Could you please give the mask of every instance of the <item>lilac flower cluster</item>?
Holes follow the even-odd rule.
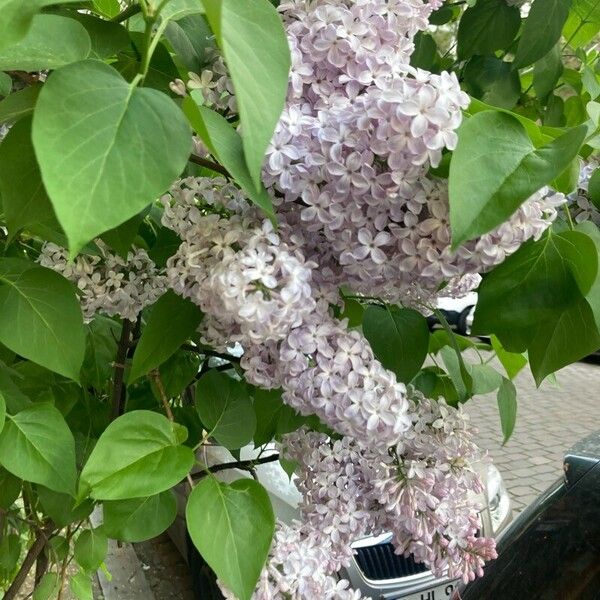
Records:
[[[357,292],[408,302],[426,300],[444,282],[463,275],[479,273],[499,263],[529,237],[538,237],[555,216],[554,206],[559,198],[543,198],[539,193],[523,206],[506,225],[455,252],[451,252],[447,182],[427,176],[429,165],[438,166],[443,150],[456,148],[456,130],[461,121],[461,110],[468,105],[468,96],[461,91],[454,73],[432,74],[409,66],[413,35],[427,27],[427,17],[441,3],[418,0],[362,0],[354,3],[347,0],[294,0],[280,5],[292,54],[292,69],[287,104],[267,152],[263,181],[281,196],[278,214],[294,237],[304,236],[302,245],[306,258],[320,265],[314,282],[320,296],[332,301],[342,283]]]
[[[568,196],[568,208],[573,219],[578,223],[590,221],[600,228],[600,210],[589,200],[588,191],[589,181],[592,175],[600,166],[596,160],[590,160],[583,165],[580,171],[577,189]]]
[[[483,457],[473,441],[468,418],[461,410],[450,407],[443,401],[433,401],[414,391],[410,399],[411,427],[402,440],[393,450],[393,458],[386,462],[380,461],[378,472],[373,481],[374,495],[384,508],[386,529],[392,532],[396,552],[400,554],[412,554],[416,560],[426,563],[437,576],[446,573],[451,577],[461,577],[465,582],[481,575],[484,562],[496,557],[494,540],[477,536],[481,526],[478,512],[482,508],[473,497],[473,492],[480,494],[483,490],[478,474],[473,470],[474,463]]]
[[[117,315],[124,319],[135,321],[140,312],[147,306],[152,305],[167,289],[167,278],[161,273],[143,248],[129,251],[125,259],[112,252],[101,240],[96,240],[97,254],[80,254],[73,261],[69,261],[67,250],[53,243],[44,244],[38,260],[42,266],[55,270],[74,283],[78,291],[85,320],[91,321],[97,312],[112,316]]]

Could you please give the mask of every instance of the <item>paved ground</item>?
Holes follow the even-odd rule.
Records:
[[[467,404],[467,410],[479,430],[478,439],[481,447],[488,449],[504,478],[512,498],[515,511],[519,512],[553,482],[562,472],[562,457],[565,450],[587,434],[600,429],[600,365],[577,363],[558,372],[556,384],[546,381],[538,390],[529,371],[525,370],[520,373],[515,382],[518,390],[518,409],[516,426],[512,437],[503,448],[496,400],[494,395],[483,396]]]

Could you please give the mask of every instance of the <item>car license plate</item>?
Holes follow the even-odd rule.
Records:
[[[458,584],[458,580],[449,582],[406,596],[399,597],[397,600],[449,600],[451,597],[454,590]]]

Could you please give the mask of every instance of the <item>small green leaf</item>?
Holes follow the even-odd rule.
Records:
[[[492,53],[496,50],[508,47],[514,39],[519,29],[521,21],[519,10],[516,6],[510,6],[503,0],[479,0],[475,5],[467,9],[460,20],[457,36],[457,49],[458,57],[462,59],[467,58],[475,54],[483,55]]]
[[[176,21],[185,17],[199,13],[203,13],[204,11],[201,0],[169,0],[161,11],[160,15],[163,20],[169,20]]]
[[[75,444],[73,436],[60,412],[49,403],[37,403],[8,418],[0,435],[0,463],[9,471],[18,477],[27,481],[41,484],[55,491],[73,494],[75,487],[76,474],[75,455]]]
[[[256,186],[247,167],[244,157],[242,139],[232,126],[228,123],[226,119],[214,111],[203,106],[198,106],[192,97],[188,95],[183,102],[183,109],[194,129],[202,139],[212,153],[227,170],[248,195],[249,199],[258,206],[274,221],[275,215],[271,198],[262,184]]]
[[[204,559],[216,574],[219,580],[241,600],[250,600],[267,557],[274,531],[275,520],[268,494],[259,483],[251,479],[242,479],[229,484],[221,483],[211,476],[201,480],[190,494],[186,509],[186,519],[189,532],[194,544]]]
[[[588,183],[588,198],[596,208],[600,209],[600,169],[596,169],[591,176]]]
[[[0,467],[0,508],[7,510],[9,509],[21,493],[22,481],[4,468]]]
[[[88,499],[80,503],[75,506],[75,499],[71,496],[51,490],[38,484],[37,488],[38,498],[45,513],[61,528],[65,527],[70,524],[87,518],[91,513],[94,507],[92,501]]]
[[[93,600],[93,593],[91,580],[89,575],[80,571],[79,573],[71,577],[69,583],[71,591],[78,600]]]
[[[533,84],[536,95],[543,103],[547,99],[548,95],[554,90],[564,69],[562,59],[560,45],[558,44],[544,56],[535,62],[533,74]]]
[[[3,580],[9,578],[13,573],[19,561],[21,550],[21,540],[19,535],[15,534],[10,534],[0,537],[0,576]]]
[[[521,92],[521,85],[518,73],[511,69],[511,64],[492,56],[474,56],[468,62],[463,72],[464,82],[469,93],[490,105],[508,109],[513,108],[519,99]]]
[[[8,234],[9,242],[21,230],[35,224],[41,224],[58,228],[58,224],[51,204],[42,182],[31,139],[31,117],[27,116],[18,121],[10,130],[0,146],[0,190]]]
[[[74,555],[75,559],[82,569],[87,572],[94,571],[99,568],[106,556],[108,548],[108,541],[106,536],[101,529],[88,529],[81,532],[74,544]]]
[[[112,67],[99,61],[87,60],[63,67],[53,72],[44,85],[35,110],[32,137],[43,180],[59,221],[68,237],[70,250],[73,255],[96,236],[119,225],[138,213],[164,191],[182,171],[190,154],[192,142],[189,127],[182,113],[170,98],[157,90],[133,87]]]
[[[254,443],[256,447],[263,445],[274,439],[276,435],[281,435],[290,431],[297,429],[297,425],[296,420],[298,416],[292,408],[282,402],[280,390],[265,390],[257,388],[254,393],[254,408],[257,422],[256,429],[254,436]]]
[[[281,19],[274,6],[267,0],[202,0],[208,21],[222,51],[231,77],[239,110],[245,159],[254,186],[259,189],[261,185],[261,170],[266,149],[271,140],[276,125],[281,115],[287,93],[290,64],[290,54],[286,36]]]
[[[186,433],[182,426],[169,422],[163,415],[143,410],[128,412],[118,418],[107,427],[94,448],[83,469],[80,480],[80,498],[89,495],[93,498],[103,500],[118,500],[143,497],[156,494],[169,489],[186,477],[194,462],[194,455],[191,449],[181,446],[182,438],[185,439]]]
[[[497,394],[497,399],[502,431],[504,438],[503,445],[509,440],[513,432],[516,420],[517,410],[517,395],[515,386],[510,380],[503,378]]]
[[[256,418],[251,399],[242,383],[212,369],[200,378],[196,386],[196,406],[201,420],[206,429],[210,430],[212,436],[222,445],[229,449],[235,449],[243,447],[251,441],[256,429]]]
[[[118,15],[121,9],[118,0],[94,0],[93,2],[95,10],[107,17],[112,19],[114,17]]]
[[[177,506],[175,497],[170,489],[157,495],[120,501],[105,501],[103,505],[104,517],[103,528],[106,534],[111,538],[127,542],[141,542],[157,536],[166,530],[175,520],[177,513]]]
[[[0,103],[0,123],[11,122],[17,120],[26,115],[33,113],[37,98],[41,89],[41,85],[32,85],[21,90],[14,92],[5,98]]]
[[[473,395],[480,395],[489,393],[499,388],[502,382],[502,375],[491,366],[486,364],[473,364],[466,366],[472,378],[472,391]]]
[[[178,59],[182,61],[187,70],[197,73],[201,72],[206,62],[206,52],[208,48],[215,48],[214,36],[210,30],[206,21],[202,15],[190,15],[169,23],[165,31],[165,36],[170,43]]]
[[[46,69],[55,69],[67,64],[82,60],[88,57],[91,47],[90,37],[84,27],[74,19],[52,14],[39,14],[34,17],[32,24],[27,33],[18,43],[0,50],[0,70],[12,70],[35,71]]]
[[[521,68],[532,64],[546,55],[559,41],[563,27],[567,19],[572,0],[535,0],[532,5],[521,34],[513,63],[515,68]]]
[[[182,394],[186,387],[192,383],[200,371],[201,358],[197,353],[185,350],[178,350],[166,361],[160,365],[159,371],[164,389],[168,398],[174,398]],[[160,392],[156,388],[154,380],[152,383],[152,388],[157,398],[160,399]]]
[[[73,284],[57,273],[28,261],[17,259],[1,259],[0,264],[0,342],[15,352],[51,370],[77,381],[85,350],[85,333],[81,310]]]
[[[43,576],[38,584],[37,584],[33,593],[32,600],[47,600],[57,591],[59,580],[59,575],[55,572],[48,572]]]
[[[98,315],[87,326],[86,351],[81,373],[82,383],[90,385],[98,390],[104,390],[110,380],[114,369],[112,363],[115,359],[117,351],[117,340],[119,339],[121,326],[115,320]]]
[[[390,306],[385,308],[378,306],[369,306],[365,311],[363,318],[363,332],[370,344],[376,357],[380,360],[384,367],[394,372],[400,381],[407,383],[413,378],[420,369],[427,355],[429,340],[429,330],[426,319],[418,312],[412,309],[400,308],[396,306]]]
[[[12,87],[12,78],[8,73],[0,72],[0,96],[7,96],[11,93]]]
[[[91,42],[89,58],[105,59],[116,55],[118,51],[128,47],[131,42],[126,29],[121,25],[117,23],[98,18],[89,14],[76,12],[71,15],[86,29]]]
[[[463,402],[472,396],[472,389],[473,385],[472,378],[469,373],[460,353],[456,349],[449,346],[445,346],[440,349],[439,353],[448,372],[448,375],[458,395],[458,401]],[[443,386],[441,391],[443,396],[445,387]]]
[[[449,184],[452,242],[454,249],[466,241],[488,232],[508,219],[528,197],[562,173],[576,156],[587,134],[587,128],[583,126],[571,129],[555,140],[539,148],[535,147],[520,122],[515,118],[503,112],[485,111],[470,117],[460,128],[459,141],[451,162]]]
[[[129,384],[157,367],[165,361],[187,340],[194,334],[202,319],[202,313],[195,304],[169,290],[158,300],[154,306],[135,351],[128,381]]]
[[[526,366],[528,361],[527,357],[520,353],[509,352],[505,350],[500,341],[495,335],[491,335],[490,337],[493,349],[506,372],[510,380],[513,380],[520,371]]]

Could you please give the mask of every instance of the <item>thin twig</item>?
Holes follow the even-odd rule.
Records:
[[[222,353],[188,344],[182,344],[181,349],[189,351],[194,352],[201,355],[218,358],[232,362],[240,362],[240,357],[228,354]]]
[[[210,169],[223,175],[229,179],[232,178],[230,174],[224,167],[219,164],[209,160],[200,157],[193,154],[189,156],[189,161],[191,162]]]
[[[141,6],[138,4],[133,4],[111,19],[112,22],[120,23],[139,13],[141,10]]]
[[[111,421],[123,414],[125,408],[124,397],[124,387],[123,383],[124,377],[124,371],[132,326],[132,322],[124,318],[122,325],[122,329],[116,356],[114,363],[114,371],[112,397],[111,401],[112,405]]]
[[[199,479],[206,475],[207,472],[214,473],[228,469],[235,468],[252,472],[257,465],[278,461],[281,456],[277,453],[270,455],[262,458],[239,461],[235,461],[214,465],[206,468],[204,471],[192,474],[192,479]]]
[[[157,368],[150,373],[150,375],[155,384],[157,388],[164,408],[169,421],[174,422],[174,416],[170,407],[164,386],[158,370]]]

